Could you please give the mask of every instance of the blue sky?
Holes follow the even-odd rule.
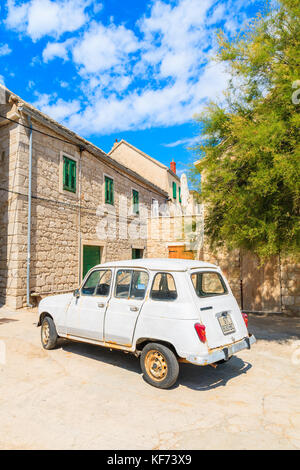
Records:
[[[116,139],[123,138],[147,153],[167,164],[174,158],[181,173],[196,157],[186,147],[194,144],[200,132],[193,118],[196,112],[200,112],[208,99],[222,99],[222,92],[226,87],[228,76],[222,66],[212,61],[216,48],[216,32],[220,27],[232,38],[247,20],[263,9],[264,2],[260,0],[150,0],[0,0],[0,81],[24,99],[108,152]]]

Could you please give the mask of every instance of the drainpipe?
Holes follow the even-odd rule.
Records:
[[[79,277],[78,281],[80,286],[82,279],[81,264],[82,252],[81,254],[82,249],[81,248],[81,173],[82,157],[82,153],[84,149],[84,148],[80,146],[79,149],[80,155],[78,172],[79,180],[78,185],[79,183],[78,193],[79,201],[78,222],[78,237],[79,257],[78,255],[79,260],[78,273]]]
[[[30,273],[31,251],[31,206],[32,184],[32,124],[31,119],[28,115],[29,126],[30,126],[29,149],[29,158],[28,181],[28,221],[27,244],[27,282],[26,286],[27,300],[27,307],[34,307],[30,302]]]

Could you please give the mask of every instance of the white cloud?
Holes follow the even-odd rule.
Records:
[[[43,61],[47,63],[55,58],[60,58],[64,60],[68,60],[68,49],[69,47],[73,42],[72,38],[61,43],[54,42],[56,43],[52,43],[48,42],[42,54],[43,58]]]
[[[9,13],[6,22],[7,26],[28,35],[35,41],[45,35],[56,38],[48,41],[42,53],[43,62],[48,64],[55,58],[74,64],[77,73],[76,88],[68,88],[76,94],[75,100],[65,101],[54,95],[41,94],[37,96],[36,107],[84,135],[107,134],[117,131],[144,129],[153,126],[167,126],[185,123],[192,120],[194,114],[200,111],[208,99],[216,99],[226,87],[228,77],[222,65],[210,62],[216,47],[216,29],[220,24],[232,31],[245,19],[244,0],[179,0],[175,1],[153,0],[144,16],[131,29],[126,23],[117,25],[112,17],[106,25],[98,19],[91,21],[88,15],[99,11],[99,3],[93,0],[8,0]],[[191,139],[182,139],[165,146],[192,145]],[[76,34],[71,34],[58,40],[63,33],[77,30]],[[41,65],[36,58],[32,60],[36,66]]]
[[[199,136],[195,136],[197,137],[190,137],[178,140],[177,141],[166,144],[161,144],[165,147],[171,148],[179,146],[189,147],[199,142]]]
[[[90,104],[80,113],[72,115],[68,120],[68,125],[76,130],[85,134],[97,133],[102,134],[118,131],[142,129],[158,126],[167,126],[185,123],[192,120],[194,114],[200,111],[203,103],[210,98],[216,98],[222,91],[226,85],[228,77],[220,65],[214,67],[208,66],[199,78],[198,82],[193,84],[183,81],[177,81],[172,85],[156,89],[145,89],[140,92],[134,91],[121,98],[113,93],[107,98],[96,91]]]
[[[73,49],[73,56],[75,63],[83,67],[86,73],[97,73],[105,71],[122,64],[128,57],[128,55],[136,51],[139,46],[138,41],[133,32],[123,26],[118,26],[110,25],[106,27],[101,24],[94,23],[88,31],[84,35],[82,39],[76,43]]]
[[[3,56],[9,55],[12,51],[10,47],[9,48],[8,44],[2,44],[4,45],[0,45],[0,57]]]
[[[23,3],[18,3],[14,0],[7,0],[8,15],[6,19],[6,26],[17,31],[25,33],[30,36],[32,40],[37,40],[46,35],[57,37],[61,36],[63,33],[68,32],[76,31],[87,22],[88,17],[84,10],[92,3],[92,0],[29,0]]]
[[[71,115],[78,113],[80,109],[80,105],[79,101],[75,100],[70,101],[66,101],[62,99],[57,99],[56,95],[40,94],[36,92],[37,100],[32,104],[46,114],[50,115],[54,119],[61,122],[67,118]]]
[[[206,60],[207,53],[203,53],[209,44],[209,38],[210,34],[205,25],[207,13],[215,0],[182,0],[174,7],[159,0],[153,3],[150,16],[144,18],[139,22],[141,30],[145,36],[144,52],[141,59],[152,66],[158,65],[158,74],[162,77],[173,77],[175,78],[186,77],[194,73],[196,68]]]

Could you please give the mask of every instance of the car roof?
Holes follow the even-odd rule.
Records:
[[[195,260],[177,259],[161,258],[141,258],[141,259],[113,261],[102,264],[97,265],[97,267],[104,267],[141,268],[145,268],[149,270],[162,271],[186,271],[191,269],[195,269],[212,268],[219,269],[216,265],[209,263],[201,261]]]

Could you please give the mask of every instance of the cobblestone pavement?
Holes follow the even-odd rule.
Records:
[[[37,315],[34,310],[11,311],[0,307],[0,449],[231,449],[300,449],[300,320],[284,318],[275,315],[264,317],[249,315],[249,330],[257,336],[258,341],[251,350],[242,351],[229,362],[215,369],[182,364],[179,381],[176,387],[170,390],[158,390],[143,382],[138,359],[133,356],[88,345],[63,341],[61,347],[52,351],[43,350],[40,343],[40,330],[35,327]]]

